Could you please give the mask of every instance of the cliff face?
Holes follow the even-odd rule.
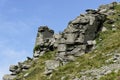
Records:
[[[82,14],[73,20],[69,22],[67,27],[62,33],[58,34],[54,34],[54,31],[50,29],[46,26],[42,26],[38,28],[38,31],[34,50],[33,51],[33,58],[27,57],[27,60],[23,62],[19,62],[18,65],[11,65],[9,70],[13,73],[4,76],[2,80],[58,80],[100,80],[98,79],[105,80],[113,80],[115,77],[115,80],[118,78],[118,73],[120,69],[120,63],[119,65],[120,59],[120,48],[119,50],[120,44],[120,37],[119,39],[120,33],[120,23],[119,25],[120,17],[120,4],[115,2],[113,2],[113,3],[105,5],[101,5],[97,10],[87,9],[85,14]],[[116,73],[116,76],[111,74]],[[108,75],[111,75],[107,77],[104,77]]]

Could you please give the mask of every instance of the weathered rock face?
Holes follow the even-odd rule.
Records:
[[[46,26],[40,26],[38,29],[37,37],[36,40],[36,44],[34,45],[39,45],[44,43],[44,41],[48,40],[52,38],[53,38],[54,32],[54,31],[50,29]]]
[[[94,44],[93,45],[93,40],[94,40],[97,34],[101,29],[102,25],[106,18],[106,15],[102,14],[101,14],[97,11],[95,10],[90,9],[86,10],[87,13],[83,15],[78,16],[76,19],[70,22],[69,22],[68,26],[64,31],[62,34],[61,38],[60,38],[58,47],[57,60],[59,60],[65,62],[66,62],[72,59],[68,59],[72,57],[70,56],[74,56],[71,58],[74,60],[73,58],[76,56],[80,56],[85,53],[90,49],[91,49]]]
[[[35,45],[33,57],[36,59],[37,58],[40,56],[42,56],[45,52],[50,50],[54,50],[54,46],[55,40],[54,35],[54,31],[50,29],[46,26],[40,26],[38,29],[38,31]]]

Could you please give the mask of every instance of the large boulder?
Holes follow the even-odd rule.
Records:
[[[40,26],[38,29],[38,31],[35,45],[40,45],[40,44],[45,42],[43,41],[49,39],[53,38],[54,32],[54,31],[50,29],[46,26]]]
[[[10,65],[9,71],[14,72],[19,68],[17,65]]]
[[[33,52],[34,50],[34,52],[33,56],[35,60],[36,59],[40,56],[43,56],[44,53],[48,51],[52,51],[56,49],[58,45],[58,40],[60,36],[58,35],[54,35],[54,31],[49,28],[46,26],[40,26],[38,29],[38,31],[35,45]]]
[[[56,68],[60,65],[59,61],[52,60],[48,60],[46,61],[45,62],[45,74],[50,74],[54,69],[55,71],[55,67]]]
[[[58,51],[56,60],[59,60],[64,62],[69,61],[74,61],[74,57],[80,56],[84,54],[92,49],[93,45],[95,45],[95,43],[93,42],[97,35],[97,34],[101,29],[103,25],[103,23],[106,19],[106,15],[102,14],[99,13],[99,11],[90,9],[86,10],[87,13],[79,16],[75,19],[69,22],[68,26],[67,27],[62,34],[62,35],[59,41],[58,46]]]

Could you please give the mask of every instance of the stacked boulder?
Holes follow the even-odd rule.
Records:
[[[92,49],[93,45],[95,45],[96,42],[94,40],[97,34],[101,29],[104,21],[105,21],[106,17],[106,15],[102,14],[101,14],[97,11],[95,10],[90,9],[86,10],[87,13],[86,14],[82,14],[79,16],[74,20],[69,22],[68,26],[64,31],[62,34],[60,40],[59,38],[58,50],[57,57],[56,59],[63,62],[74,61],[75,58],[74,57],[80,56],[84,54]]]
[[[33,59],[38,59],[38,57],[43,55],[45,52],[49,51],[53,51],[55,47],[54,46],[55,41],[54,36],[54,31],[50,29],[46,26],[40,26],[38,29],[38,31],[35,45],[33,57],[35,58]]]
[[[9,69],[9,70],[11,73],[12,74],[8,74],[4,75],[3,80],[11,80],[15,79],[18,74],[25,71],[29,71],[28,70],[34,63],[32,62],[40,57],[38,56],[42,56],[45,52],[50,51],[54,51],[52,50],[56,49],[57,45],[58,45],[57,40],[58,42],[59,35],[54,35],[54,31],[50,29],[46,26],[40,26],[38,29],[38,30],[35,46],[34,51],[33,58],[27,57],[27,60],[23,62],[18,62],[18,64],[16,65],[11,65]]]
[[[8,74],[4,75],[3,80],[12,80],[17,77],[18,74],[22,72],[27,71],[32,65],[33,64],[30,59],[28,60],[27,60],[24,62],[18,62],[18,65],[10,65],[9,70],[11,73],[12,74]]]
[[[34,60],[39,59],[39,56],[43,56],[44,53],[48,51],[54,51],[56,48],[57,50],[57,48],[59,44],[58,45],[59,41],[60,37],[61,39],[61,34],[54,34],[54,31],[50,29],[46,26],[40,26],[38,29],[38,31],[35,45],[33,57],[35,58],[33,58]],[[43,72],[47,75],[51,74],[54,69],[59,66],[59,61],[53,60],[49,60],[45,61],[45,72]]]

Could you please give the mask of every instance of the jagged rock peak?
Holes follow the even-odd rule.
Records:
[[[49,26],[40,26],[38,29],[37,37],[36,40],[36,44],[34,45],[41,45],[39,44],[44,43],[44,41],[48,39],[53,38],[54,32],[55,31],[49,28],[47,27]]]
[[[54,34],[54,30],[53,30],[49,28],[47,27],[49,26],[41,26],[38,28],[38,32],[42,32],[46,31],[50,32]]]

